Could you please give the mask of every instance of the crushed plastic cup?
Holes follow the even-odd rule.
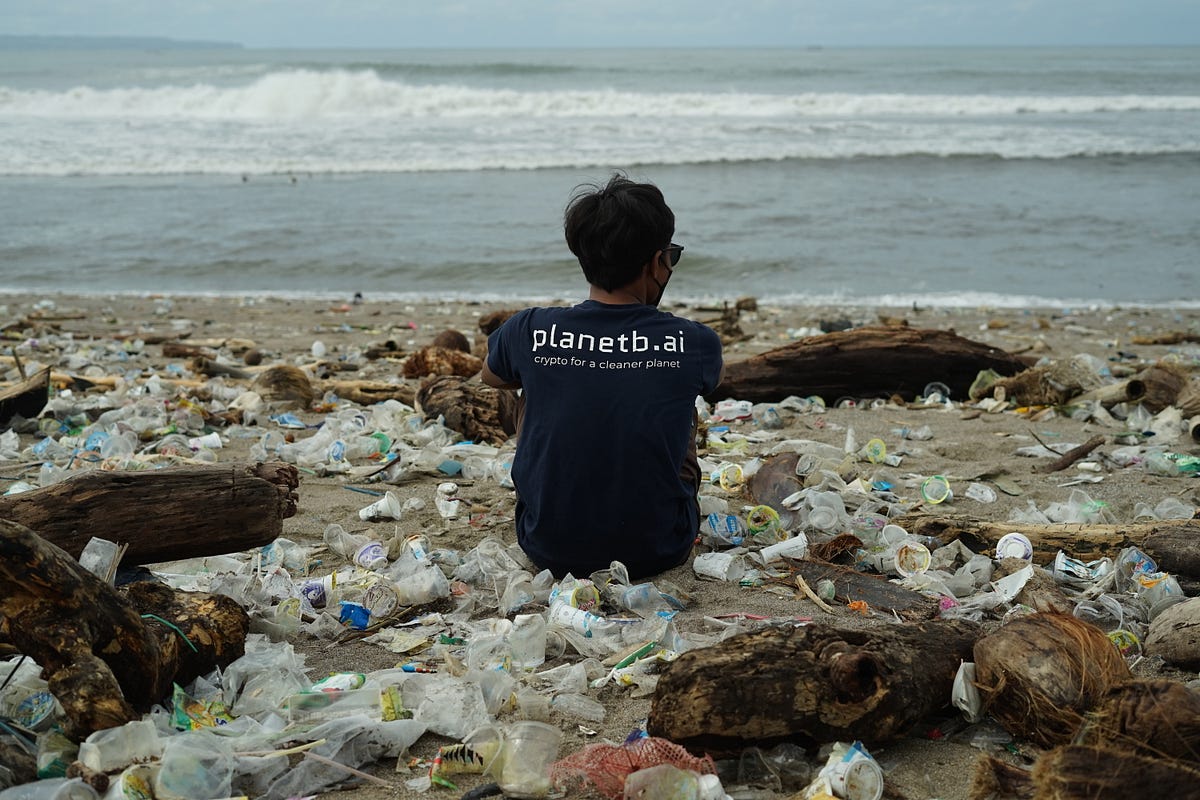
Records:
[[[965,497],[974,501],[987,504],[994,503],[997,499],[997,495],[995,491],[988,486],[984,484],[976,482],[972,482],[968,486],[965,492]]]
[[[401,519],[403,506],[393,492],[388,491],[382,497],[359,510],[359,518],[364,521],[376,521],[388,519],[397,520]]]
[[[556,758],[562,737],[561,729],[542,722],[527,720],[511,724],[504,736],[499,758],[498,783],[505,796],[530,800],[536,800],[548,796],[551,786],[549,770]]]
[[[997,560],[1009,558],[1015,558],[1031,562],[1033,555],[1033,546],[1029,539],[1021,533],[1011,532],[1002,537],[997,543],[995,551]]]
[[[220,449],[223,445],[219,434],[215,431],[210,433],[188,439],[188,444],[191,449],[195,451],[206,449]]]
[[[939,504],[953,499],[953,493],[949,481],[943,475],[934,475],[926,478],[921,485],[921,494],[924,500],[931,504]]]

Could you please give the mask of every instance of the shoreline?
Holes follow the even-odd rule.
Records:
[[[712,294],[672,294],[664,300],[663,310],[731,303],[748,296],[766,307],[835,310],[840,308],[884,312],[934,310],[961,314],[990,312],[1007,313],[1055,313],[1064,314],[1133,311],[1200,311],[1200,300],[1144,301],[1116,301],[1099,298],[1057,298],[983,293],[937,294],[915,292],[909,295],[899,294],[853,297],[833,295],[786,294],[774,296],[769,300],[734,293]],[[452,303],[475,305],[499,304],[538,305],[562,305],[580,302],[587,297],[582,283],[576,297],[558,293],[515,292],[511,293],[399,292],[328,289],[283,290],[273,289],[227,291],[215,290],[176,290],[110,289],[90,291],[77,289],[0,288],[0,304],[10,299],[83,301],[141,299],[236,301],[257,304],[265,302],[350,302],[358,291],[368,304],[393,303],[435,305]]]

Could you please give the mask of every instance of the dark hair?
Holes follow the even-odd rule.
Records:
[[[579,187],[567,206],[564,216],[564,228],[567,245],[578,260],[589,283],[606,291],[612,291],[628,284],[636,279],[641,269],[656,251],[667,247],[674,234],[675,219],[660,190],[652,184],[634,182],[616,172],[604,187],[592,184]]]

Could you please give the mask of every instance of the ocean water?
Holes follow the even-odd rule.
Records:
[[[0,51],[0,290],[320,295],[325,296],[575,298],[583,278],[561,239],[561,211],[578,185],[606,180],[615,169],[661,186],[677,216],[676,240],[687,247],[668,298],[726,298],[748,294],[786,303],[996,305],[1099,304],[1200,305],[1200,48],[323,51],[316,50]]]

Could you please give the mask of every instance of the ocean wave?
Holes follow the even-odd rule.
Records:
[[[740,118],[1002,117],[1029,114],[1078,115],[1200,111],[1200,95],[973,95],[815,92],[780,94],[737,92],[635,92],[610,89],[542,90],[487,89],[449,83],[418,85],[381,76],[377,69],[335,70],[294,69],[272,71],[242,86],[229,87],[209,83],[100,89],[82,85],[64,91],[0,89],[0,119],[7,116],[146,119],[169,118],[272,120],[286,119],[446,117],[451,118],[576,117],[593,118]]]

